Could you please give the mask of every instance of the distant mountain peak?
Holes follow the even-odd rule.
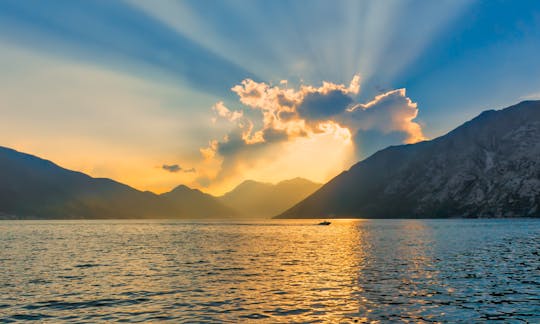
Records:
[[[191,188],[183,184],[181,184],[177,186],[167,193],[174,193],[191,192],[198,192],[202,193],[201,191],[197,189]]]
[[[240,188],[246,188],[256,186],[272,186],[272,184],[267,182],[263,182],[249,179],[243,181],[237,186],[232,190],[234,190]]]
[[[310,184],[321,185],[317,183],[305,178],[299,177],[295,177],[295,178],[283,180],[277,183],[276,185],[280,185],[295,184]]]
[[[265,186],[270,187],[289,184],[299,183],[303,183],[318,184],[314,182],[305,178],[300,177],[296,177],[294,178],[282,180],[274,184],[274,183],[267,182],[250,179],[242,181],[241,183],[231,190],[232,191],[233,191],[239,188],[254,186]]]
[[[308,180],[298,177],[296,178],[282,181],[276,184],[247,180],[241,183],[236,187],[219,198],[221,202],[239,211],[247,217],[269,217],[288,208],[307,196],[321,186]]]

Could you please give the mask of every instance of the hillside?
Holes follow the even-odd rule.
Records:
[[[170,195],[159,196],[149,192],[142,192],[128,186],[109,179],[101,178],[93,178],[82,173],[68,170],[60,167],[52,162],[7,148],[0,147],[0,218],[61,219],[72,219],[85,218],[89,219],[122,218],[185,218],[218,217],[231,214],[230,209],[223,206],[217,202],[206,204],[193,204],[187,202],[192,201],[201,202],[193,196],[208,198],[199,192],[190,193],[189,199],[180,199],[178,192],[174,193],[175,199],[170,199]]]
[[[325,218],[342,217],[375,218],[432,218],[455,217],[540,217],[540,101],[526,101],[505,109],[485,111],[477,117],[447,134],[436,139],[415,144],[389,147],[376,153],[340,174],[304,200],[280,215],[279,218]]]

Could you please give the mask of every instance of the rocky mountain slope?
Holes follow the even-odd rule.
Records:
[[[540,217],[540,101],[526,101],[499,111],[487,111],[445,135],[433,140],[410,145],[393,146],[380,151],[337,176],[312,195],[280,215],[279,218],[321,218],[344,217],[375,218],[431,218],[454,217]]]

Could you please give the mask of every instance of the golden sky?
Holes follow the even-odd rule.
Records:
[[[48,2],[0,1],[0,145],[48,159],[66,168],[116,180],[140,189],[162,193],[182,184],[219,195],[247,179],[275,182],[299,176],[323,183],[368,155],[389,145],[411,143],[438,136],[487,109],[507,106],[523,99],[538,99],[540,91],[540,32],[538,16],[540,5],[533,2],[512,2],[452,0],[430,1],[316,1],[308,7],[301,1],[221,1],[209,6],[200,1],[147,1],[132,0],[119,2]]]

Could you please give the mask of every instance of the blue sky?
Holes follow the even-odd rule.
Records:
[[[540,98],[540,1],[479,0],[281,1],[142,1],[138,0],[120,1],[20,1],[2,0],[0,4],[0,74],[3,144],[52,159],[62,165],[98,176],[112,177],[141,189],[164,191],[181,182],[220,193],[246,178],[268,181],[278,181],[298,174],[322,182],[359,159],[387,145],[412,141],[411,127],[420,127],[415,140],[439,136],[486,109],[501,108],[526,99]],[[334,114],[331,119],[319,120],[311,116],[297,116],[293,123],[268,124],[261,116],[275,112],[272,108],[246,104],[250,98],[230,89],[247,79],[285,89],[299,89],[303,86],[321,87],[323,81],[348,87],[355,74],[360,76],[359,91],[336,90],[321,103],[332,106],[332,97],[344,95],[338,99],[363,110],[376,96],[405,88],[407,93],[395,92],[379,100],[403,105],[404,109],[380,108],[381,114]],[[309,100],[328,95],[326,88],[299,91],[293,94]],[[334,144],[331,138],[342,138],[344,128],[351,132],[352,149]],[[233,146],[235,133],[241,146],[234,157],[223,154],[223,148]],[[395,125],[397,116],[410,119],[414,112],[413,125]],[[247,125],[254,127],[249,139],[237,130]],[[230,114],[214,109],[217,102],[222,102]],[[162,165],[179,165],[174,173],[163,169]],[[290,130],[300,122],[304,122],[302,132]],[[320,123],[324,125],[327,138],[320,137]],[[272,142],[268,139],[276,134],[285,139]],[[242,118],[231,118],[234,111],[243,113]],[[307,168],[310,160],[319,162]],[[336,154],[323,153],[335,148]],[[378,107],[379,101],[368,107]]]

